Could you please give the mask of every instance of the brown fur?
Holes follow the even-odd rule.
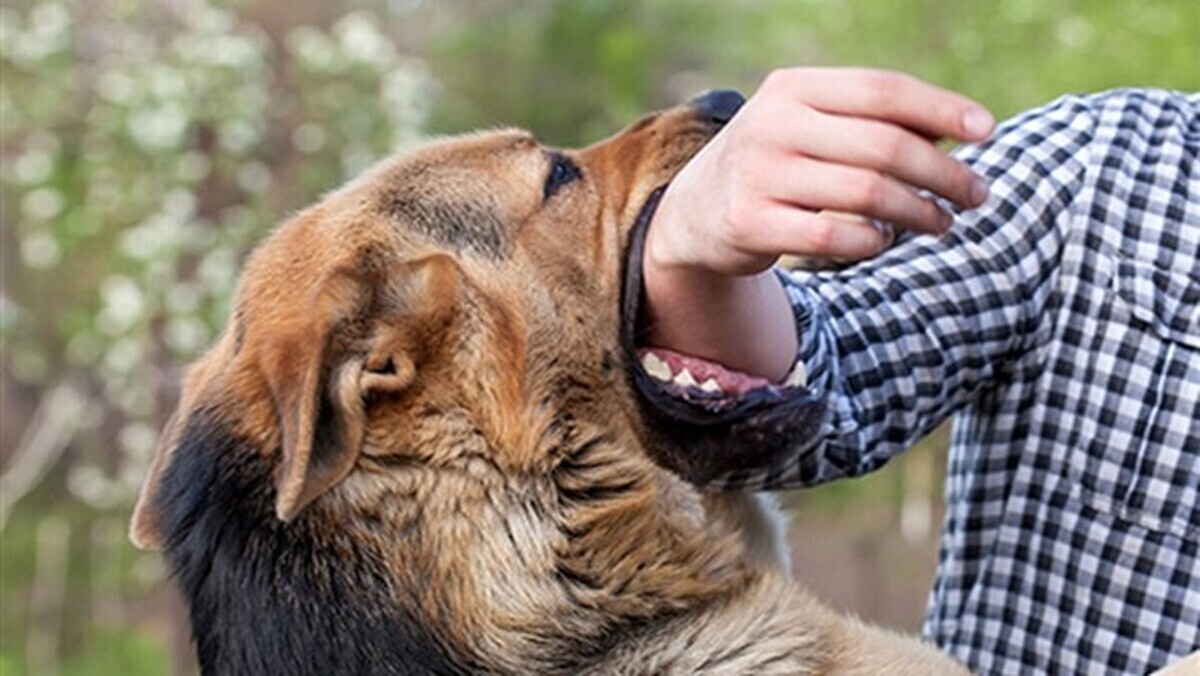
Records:
[[[230,326],[218,343],[189,370],[181,399],[136,509],[130,533],[139,545],[164,548],[192,603],[202,661],[207,671],[236,670],[252,660],[216,630],[237,617],[198,606],[226,608],[227,599],[206,597],[215,574],[189,551],[219,551],[219,543],[188,542],[214,507],[211,486],[186,514],[181,509],[198,469],[180,470],[187,454],[216,452],[215,459],[274,469],[248,481],[270,499],[274,512],[229,507],[225,523],[252,518],[240,556],[264,556],[260,544],[297,533],[377,575],[386,607],[335,606],[339,560],[315,559],[317,594],[330,598],[326,622],[353,631],[354,617],[403,610],[458,669],[516,673],[955,673],[961,670],[930,647],[839,617],[792,583],[778,561],[780,548],[770,507],[754,496],[704,494],[652,460],[644,448],[648,432],[626,374],[630,366],[618,338],[622,254],[640,207],[716,130],[685,106],[650,117],[598,146],[566,153],[582,175],[542,201],[552,156],[526,133],[511,130],[443,140],[407,156],[389,160],[283,225],[254,252],[244,269]],[[238,559],[227,563],[250,605],[292,594],[286,576],[264,587],[240,578]],[[223,468],[213,482],[229,481]]]

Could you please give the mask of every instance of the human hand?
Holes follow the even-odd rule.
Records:
[[[660,204],[647,245],[647,263],[654,268],[697,267],[727,274],[751,274],[766,269],[783,253],[819,258],[860,259],[876,254],[888,244],[888,237],[863,218],[846,218],[844,214],[859,214],[925,233],[938,234],[949,228],[951,218],[931,201],[917,195],[913,189],[925,189],[964,207],[978,206],[986,197],[987,185],[967,168],[936,147],[934,140],[945,137],[969,141],[985,139],[995,123],[985,108],[962,96],[899,73],[861,69],[798,69],[772,72],[732,120],[672,181]]]
[[[980,205],[987,197],[986,183],[934,145],[939,138],[980,141],[994,128],[994,118],[978,103],[903,74],[863,69],[799,69],[772,72],[731,121],[682,169],[665,191],[648,233],[643,262],[649,343],[716,361],[752,374],[778,378],[795,353],[795,338],[782,291],[766,271],[783,253],[822,259],[855,260],[877,255],[891,243],[891,231],[873,225],[873,218],[923,233],[940,234],[950,227],[951,217],[915,191],[923,189],[966,208]]]

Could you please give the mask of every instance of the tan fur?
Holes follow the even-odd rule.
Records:
[[[609,673],[956,673],[963,671],[930,647],[839,617],[789,581],[776,509],[753,495],[706,495],[651,460],[643,448],[645,433],[618,338],[621,259],[631,225],[650,192],[667,181],[715,131],[684,106],[649,118],[601,144],[567,153],[583,174],[543,204],[548,153],[524,132],[510,130],[439,141],[411,155],[388,161],[279,228],[253,253],[244,270],[229,327],[214,348],[189,371],[180,408],[167,432],[130,527],[135,543],[153,548],[165,544],[157,494],[187,418],[203,408],[253,444],[274,465],[275,511],[281,521],[306,518],[337,532],[347,546],[380,553],[402,603],[409,603],[459,651],[495,672],[542,673],[557,669]]]

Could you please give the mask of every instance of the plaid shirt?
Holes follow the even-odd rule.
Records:
[[[1004,124],[988,144],[963,148],[958,155],[988,179],[993,192],[985,206],[961,214],[947,237],[906,237],[883,256],[845,271],[784,277],[797,314],[810,386],[828,395],[832,407],[820,439],[806,442],[790,465],[728,477],[729,485],[777,488],[807,485],[872,471],[955,414],[946,491],[948,507],[924,633],[941,647],[984,673],[1143,673],[1200,647],[1200,158],[1200,94],[1124,90],[1088,97],[1069,96]]]

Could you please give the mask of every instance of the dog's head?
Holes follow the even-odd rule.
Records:
[[[576,151],[549,150],[524,131],[506,130],[443,140],[380,165],[286,223],[257,247],[244,268],[227,328],[217,344],[192,367],[133,516],[132,537],[138,545],[180,550],[219,502],[229,502],[206,538],[247,538],[245,519],[258,520],[282,542],[292,532],[343,531],[374,524],[352,547],[369,546],[399,569],[423,568],[420,584],[446,583],[444,564],[405,559],[411,533],[465,566],[480,546],[503,560],[507,549],[470,530],[515,505],[529,531],[513,533],[511,520],[499,525],[522,553],[495,569],[546,566],[568,577],[620,572],[625,551],[597,552],[573,570],[562,558],[586,538],[642,538],[647,546],[684,547],[679,538],[645,531],[664,527],[647,513],[643,531],[629,510],[664,512],[664,501],[691,500],[680,477],[699,484],[732,467],[777,461],[783,437],[811,425],[820,408],[803,398],[757,393],[670,392],[639,367],[634,348],[640,288],[640,241],[660,188],[729,120],[742,99],[734,93],[717,93],[645,118],[605,142]],[[731,569],[695,544],[686,554],[711,572]],[[626,510],[621,518],[596,506],[610,503]],[[590,517],[566,515],[586,503]],[[656,563],[670,567],[673,555],[663,554]],[[682,573],[669,584],[687,584]]]

